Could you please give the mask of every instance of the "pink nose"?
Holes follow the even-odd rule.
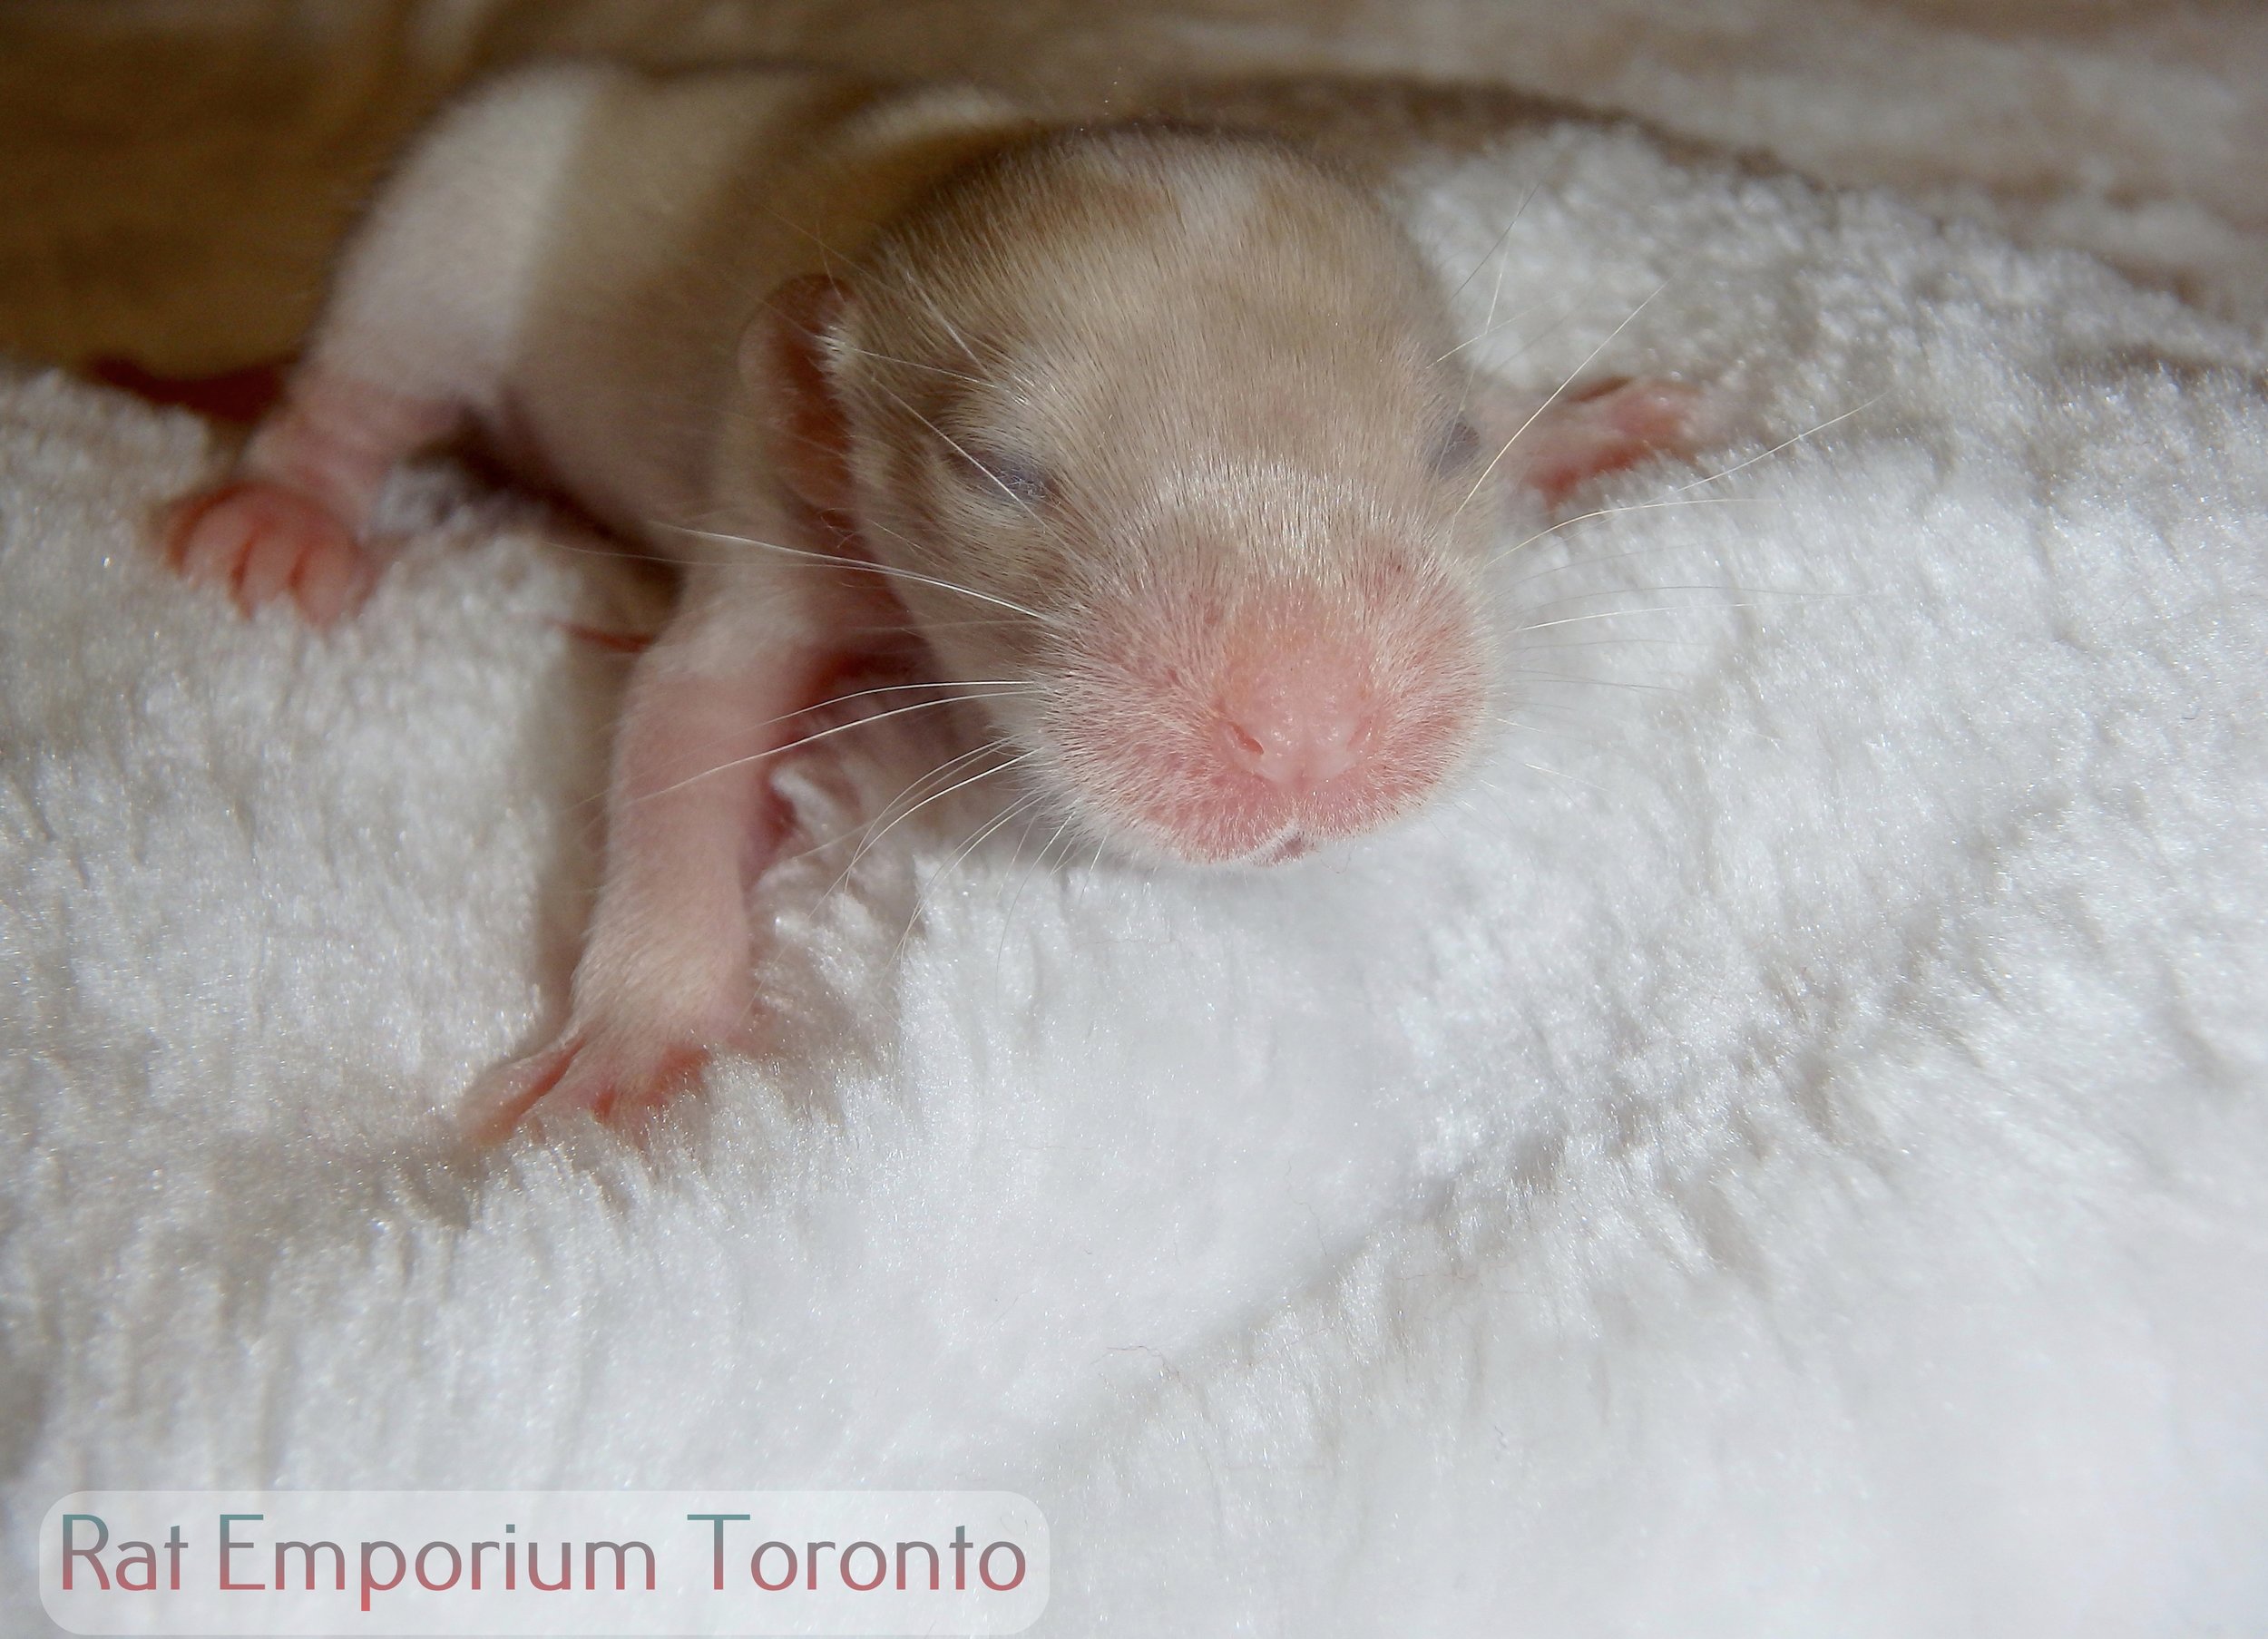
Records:
[[[1343,664],[1334,665],[1320,657],[1287,656],[1234,679],[1223,690],[1219,704],[1219,745],[1229,766],[1263,778],[1289,796],[1305,796],[1320,789],[1361,763],[1367,754],[1369,703]]]

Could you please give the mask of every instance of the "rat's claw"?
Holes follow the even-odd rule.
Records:
[[[374,580],[370,560],[347,528],[319,503],[278,484],[245,480],[176,503],[163,524],[165,556],[187,580],[226,587],[247,613],[288,594],[311,625],[327,627],[358,603]]]
[[[605,1124],[623,1125],[698,1085],[711,1056],[711,1048],[686,1040],[634,1047],[595,1033],[571,1032],[540,1052],[495,1069],[477,1081],[459,1118],[467,1137],[484,1146],[502,1142],[523,1120],[585,1110]]]

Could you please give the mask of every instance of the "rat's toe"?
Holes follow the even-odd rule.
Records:
[[[367,558],[345,525],[318,502],[272,483],[249,482],[232,484],[178,504],[165,522],[167,559],[190,580],[228,587],[248,612],[289,593],[308,619],[323,625],[347,610],[367,578]]]
[[[586,1112],[607,1125],[624,1126],[698,1086],[711,1057],[711,1048],[691,1040],[634,1046],[578,1033],[484,1077],[467,1100],[460,1123],[475,1143],[499,1143],[523,1121],[540,1122],[552,1116]]]

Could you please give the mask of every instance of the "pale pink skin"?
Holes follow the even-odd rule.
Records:
[[[746,894],[780,853],[787,823],[764,759],[796,735],[795,714],[821,701],[847,656],[827,622],[873,615],[767,590],[760,612],[727,591],[696,583],[661,639],[640,659],[622,715],[610,793],[606,884],[576,980],[573,1015],[551,1046],[491,1076],[477,1091],[466,1124],[476,1138],[495,1141],[534,1109],[581,1109],[619,1122],[696,1085],[713,1051],[761,1041]],[[376,580],[381,559],[362,533],[376,488],[396,463],[457,424],[455,409],[322,376],[301,379],[250,445],[238,478],[177,506],[168,532],[167,553],[187,578],[223,586],[247,612],[288,599],[312,625],[327,626],[354,610]],[[1360,776],[1367,691],[1346,676],[1325,639],[1290,643],[1269,632],[1230,657],[1220,679],[1214,805],[1226,801],[1230,830],[1268,831],[1263,810],[1325,802],[1334,785]],[[1635,381],[1577,395],[1540,417],[1505,463],[1510,475],[1556,503],[1591,477],[1685,445],[1696,395],[1674,383]],[[1296,837],[1261,862],[1295,857],[1306,848]]]
[[[265,420],[243,455],[234,482],[180,503],[166,522],[168,560],[191,580],[223,587],[247,613],[288,595],[310,624],[326,628],[359,604],[376,580],[377,563],[357,537],[381,483],[405,454],[447,434],[459,421],[456,406],[412,397],[310,369],[294,377],[285,402]]]

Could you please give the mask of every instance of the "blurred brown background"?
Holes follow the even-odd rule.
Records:
[[[164,371],[212,371],[289,350],[312,313],[327,252],[376,166],[436,99],[481,71],[538,54],[594,51],[660,63],[796,56],[906,75],[976,77],[1099,106],[1132,100],[1182,73],[1322,70],[1496,82],[1647,120],[1667,132],[1751,150],[1833,183],[1886,186],[1936,210],[1985,220],[2027,241],[2072,244],[2268,334],[2268,8],[2252,2],[2169,5],[2140,0],[19,0],[0,9],[0,350],[46,361],[125,353]]]

